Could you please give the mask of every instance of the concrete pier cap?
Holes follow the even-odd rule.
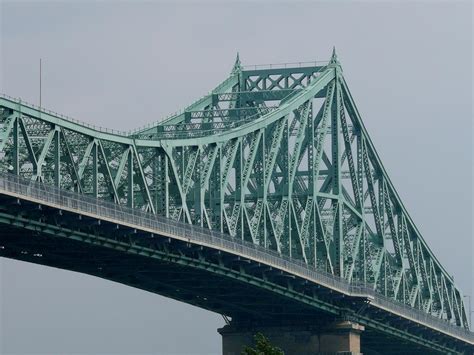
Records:
[[[361,355],[360,335],[364,330],[364,326],[352,321],[346,320],[337,320],[325,326],[313,327],[309,325],[300,326],[264,325],[250,325],[231,323],[218,330],[222,337],[222,351],[223,355],[240,355],[243,350],[246,346],[254,347],[254,335],[261,332],[265,337],[269,339],[270,343],[284,351],[285,355]]]

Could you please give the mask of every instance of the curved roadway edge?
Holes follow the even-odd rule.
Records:
[[[244,241],[223,234],[199,227],[171,220],[148,213],[96,199],[83,196],[77,193],[60,190],[54,187],[35,182],[28,181],[13,175],[0,175],[0,194],[48,206],[57,209],[75,213],[147,232],[225,252],[266,265],[336,291],[350,297],[365,298],[373,306],[395,315],[417,323],[474,346],[474,333],[463,329],[425,313],[379,295],[370,288],[363,285],[350,284],[345,280],[309,267],[301,262],[283,257],[276,253]]]

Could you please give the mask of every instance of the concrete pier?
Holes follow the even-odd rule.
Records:
[[[223,355],[240,355],[245,346],[254,346],[254,335],[259,332],[269,339],[272,345],[277,346],[285,352],[285,355],[299,355],[332,354],[357,355],[361,354],[360,339],[360,335],[364,327],[356,323],[349,321],[337,321],[323,328],[313,329],[308,326],[299,327],[269,326],[257,326],[253,327],[234,324],[229,324],[217,330],[222,335]]]

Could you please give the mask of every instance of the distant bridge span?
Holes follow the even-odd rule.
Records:
[[[366,327],[361,336],[363,352],[468,354],[474,351],[474,335],[470,331],[462,295],[430,250],[408,214],[383,167],[359,116],[335,54],[325,65],[243,69],[238,58],[230,76],[208,95],[162,122],[127,134],[88,126],[7,97],[0,98],[0,256],[52,266],[98,276],[180,300],[231,317],[231,328],[247,329],[273,326],[311,329],[316,334],[327,332],[328,324],[343,321]]]

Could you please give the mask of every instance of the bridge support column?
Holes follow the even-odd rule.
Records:
[[[285,352],[285,355],[300,355],[333,354],[356,355],[362,354],[360,344],[360,335],[364,327],[356,323],[349,321],[338,321],[333,323],[329,327],[315,329],[308,326],[301,327],[287,326],[259,326],[239,325],[231,323],[218,330],[222,337],[223,355],[240,355],[245,346],[254,346],[254,335],[259,332],[269,339],[272,345],[277,346]]]

